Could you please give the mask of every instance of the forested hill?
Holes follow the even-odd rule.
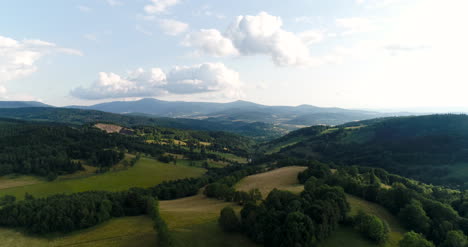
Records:
[[[30,122],[0,118],[0,176],[14,173],[19,174],[31,174],[48,177],[53,180],[57,175],[69,174],[85,169],[81,164],[98,167],[103,172],[123,160],[126,153],[147,155],[166,163],[174,160],[174,154],[186,157],[193,161],[200,161],[209,159],[216,160],[222,160],[222,154],[227,153],[247,157],[254,141],[250,138],[224,132],[215,132],[184,130],[157,127],[141,126],[130,129],[123,133],[108,133],[90,124],[79,126],[69,126],[65,124],[44,122]]]
[[[27,107],[25,108],[0,108],[0,117],[24,120],[44,121],[80,125],[84,124],[101,122],[119,124],[127,127],[140,126],[156,126],[189,130],[223,131],[239,134],[263,140],[270,140],[278,137],[286,133],[285,129],[279,128],[271,124],[257,122],[253,123],[210,119],[202,120],[175,118],[152,117],[138,116],[109,113],[100,111],[62,108],[40,107]]]
[[[302,158],[312,158],[344,165],[358,165],[384,168],[389,171],[431,183],[443,184],[456,186],[461,185],[466,185],[468,174],[463,172],[468,165],[468,116],[448,114],[408,117],[386,118],[357,122],[334,127],[317,126],[303,129],[291,133],[264,146],[263,151],[278,152],[278,155],[291,156]]]

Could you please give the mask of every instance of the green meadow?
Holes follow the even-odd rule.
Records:
[[[7,195],[12,195],[21,200],[26,192],[36,197],[45,197],[55,194],[80,192],[93,190],[116,191],[126,190],[132,187],[149,187],[154,186],[164,181],[174,180],[191,177],[199,177],[205,173],[205,169],[181,165],[166,164],[149,158],[141,158],[136,165],[125,170],[113,171],[101,174],[90,175],[85,177],[61,179],[51,182],[45,182],[43,181],[38,183],[0,189],[0,196]],[[0,187],[2,183],[13,183],[7,179],[0,180]]]
[[[153,222],[149,217],[143,216],[136,216],[134,217],[128,217],[116,218],[104,223],[91,228],[63,235],[53,235],[42,237],[32,236],[25,234],[20,231],[13,229],[0,228],[0,247],[61,247],[66,246],[89,247],[128,247],[139,246],[144,247],[157,246],[157,239],[156,234],[153,228]]]
[[[376,216],[387,222],[390,229],[389,238],[386,244],[382,246],[389,247],[397,247],[399,242],[403,237],[403,235],[406,231],[401,225],[397,218],[390,214],[386,209],[379,205],[359,198],[351,195],[347,195],[347,200],[351,206],[351,215],[356,215],[360,209],[365,212]]]

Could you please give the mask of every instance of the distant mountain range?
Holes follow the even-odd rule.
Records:
[[[338,108],[326,108],[309,105],[291,106],[268,106],[245,101],[238,101],[227,103],[190,102],[174,101],[164,101],[151,98],[147,98],[136,101],[120,101],[104,103],[88,106],[68,106],[63,108],[81,109],[84,110],[96,110],[105,112],[138,116],[155,117],[182,118],[214,121],[255,123],[259,122],[277,125],[285,129],[293,130],[302,127],[317,125],[337,125],[349,122],[371,119],[380,117],[412,115],[408,113],[384,113],[372,111],[358,110],[353,110]],[[4,101],[0,101],[0,108],[46,107],[52,107],[52,106],[37,102]]]
[[[237,101],[229,103],[184,102],[178,101],[171,102],[148,98],[136,101],[125,101],[111,102],[88,106],[70,106],[68,108],[89,109],[122,114],[135,114],[140,115],[179,118],[206,119],[217,119],[225,121],[261,122],[281,125],[295,129],[299,127],[315,125],[337,125],[349,122],[387,116],[394,116],[394,114],[359,110],[351,110],[339,108],[325,108],[308,105],[292,106],[268,106],[245,101]]]
[[[51,106],[40,102],[32,101],[0,101],[0,108],[15,108],[34,107],[53,107]]]

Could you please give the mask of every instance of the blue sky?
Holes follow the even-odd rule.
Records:
[[[468,7],[465,0],[257,0],[220,1],[210,0],[52,0],[36,1],[16,0],[0,3],[0,100],[38,100],[55,105],[86,104],[117,100],[131,100],[146,97],[173,100],[226,102],[241,99],[272,105],[295,105],[306,104],[352,108],[468,107],[465,94],[468,88],[468,76],[466,72],[467,36],[465,25],[468,21],[464,12]]]

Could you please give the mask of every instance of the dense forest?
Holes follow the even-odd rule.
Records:
[[[342,165],[352,165],[380,167],[388,171],[429,183],[442,184],[448,184],[454,186],[464,185],[465,180],[454,177],[448,177],[451,166],[468,162],[468,116],[464,115],[435,115],[411,117],[388,118],[364,121],[335,127],[315,126],[294,132],[267,145],[273,146],[290,141],[295,145],[286,146],[280,151],[281,155],[309,159],[316,159],[326,162],[332,162]]]

